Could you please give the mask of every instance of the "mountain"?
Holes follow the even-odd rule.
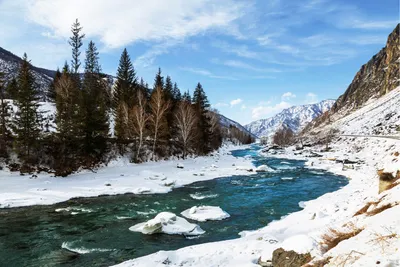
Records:
[[[243,132],[247,134],[250,134],[252,137],[257,138],[257,136],[251,133],[247,128],[243,126],[239,123],[233,120],[228,118],[221,114],[219,114],[220,120],[220,124],[224,127],[229,128],[230,126],[234,126]]]
[[[310,124],[306,129],[310,128],[339,119],[351,113],[355,110],[361,108],[373,99],[377,99],[390,92],[400,85],[400,74],[399,70],[400,58],[400,24],[398,24],[389,36],[385,47],[383,48],[365,64],[360,69],[356,74],[353,80],[343,95],[341,95],[328,113],[319,117]]]
[[[295,106],[285,109],[281,112],[274,116],[270,118],[258,120],[246,125],[245,124],[245,128],[255,135],[259,137],[267,136],[271,136],[279,129],[284,126],[289,128],[296,133],[300,131],[310,122],[314,119],[327,111],[332,107],[336,100],[324,100],[324,101],[314,104],[303,105],[299,106]]]
[[[10,81],[12,79],[17,77],[19,68],[21,64],[22,59],[10,52],[0,47],[0,71],[5,74],[6,80]],[[55,75],[55,71],[36,67],[32,65],[32,72],[38,85],[43,100],[45,100],[46,95],[49,85],[53,79]]]

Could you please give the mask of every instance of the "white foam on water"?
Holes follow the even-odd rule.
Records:
[[[208,198],[215,198],[219,196],[218,194],[208,194],[196,193],[194,194],[190,194],[190,197],[197,200],[200,200]]]
[[[79,247],[73,248],[72,246],[73,242],[63,242],[61,247],[66,250],[80,254],[85,254],[99,252],[107,252],[114,251],[114,249],[110,249],[92,248]]]

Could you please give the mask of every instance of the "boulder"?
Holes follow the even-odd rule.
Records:
[[[184,167],[185,166],[181,163],[178,163],[177,166],[177,168],[183,169]]]

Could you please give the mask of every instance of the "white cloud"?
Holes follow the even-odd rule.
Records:
[[[267,103],[263,103],[265,104],[263,105],[260,105],[252,109],[252,118],[255,119],[261,119],[269,117],[283,110],[284,109],[289,107],[292,106],[292,105],[287,102],[283,101],[281,101],[281,102],[274,105],[265,105]]]
[[[393,29],[398,23],[399,22],[395,20],[379,21],[365,21],[358,19],[354,19],[354,20],[348,23],[347,26],[352,28],[363,29],[371,30],[382,29]]]
[[[318,96],[316,94],[309,92],[311,93],[307,93],[306,98],[306,104],[313,104],[318,102]]]
[[[234,54],[234,55],[245,58],[255,59],[259,59],[262,54],[259,52],[251,51],[246,45],[242,45],[236,46],[226,42],[214,42],[212,45],[215,47],[220,49],[226,53]]]
[[[277,73],[282,72],[281,70],[274,68],[262,68],[256,67],[247,63],[241,61],[235,60],[230,60],[222,61],[218,59],[212,59],[212,61],[213,63],[222,65],[230,67],[245,69],[257,72],[268,73]]]
[[[241,103],[242,103],[243,100],[239,98],[238,99],[232,100],[230,103],[231,107],[232,107]]]
[[[292,98],[296,98],[296,95],[291,92],[287,92],[285,93],[281,96],[282,101],[283,100],[290,100]]]
[[[51,35],[58,36],[66,38],[70,36],[70,26],[75,19],[79,19],[88,38],[97,37],[109,48],[118,48],[139,41],[163,41],[173,39],[179,39],[200,34],[211,29],[226,29],[235,20],[243,15],[243,4],[229,0],[214,1],[210,0],[189,1],[183,0],[171,0],[167,1],[149,0],[145,1],[135,0],[117,0],[111,1],[83,0],[71,0],[67,2],[63,0],[37,0],[33,1],[25,0],[20,3],[26,7],[27,18],[36,23],[49,29]]]
[[[180,42],[175,40],[170,40],[172,41],[167,41],[161,44],[155,45],[140,56],[135,59],[133,63],[135,66],[139,66],[145,68],[151,66],[154,62],[157,57],[158,56],[169,53],[170,48],[178,44]]]
[[[219,79],[234,80],[238,80],[238,79],[232,76],[226,76],[216,75],[211,72],[207,70],[196,68],[186,67],[182,67],[179,69],[186,71],[196,74],[203,75],[201,76],[206,76],[212,78]]]
[[[242,105],[241,108],[241,110],[243,110],[247,109],[247,106],[246,105]]]

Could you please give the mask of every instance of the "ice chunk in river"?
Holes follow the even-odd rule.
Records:
[[[195,206],[193,207],[182,212],[183,213],[180,214],[189,219],[196,220],[202,222],[209,220],[222,220],[227,218],[231,216],[230,215],[219,207],[213,206]]]
[[[130,231],[139,232],[146,234],[163,233],[170,234],[193,235],[199,235],[205,233],[197,224],[193,224],[189,222],[183,218],[177,216],[173,213],[167,212],[161,212],[154,218],[144,223],[140,223],[133,226],[129,228]]]
[[[269,172],[274,171],[273,169],[266,165],[260,165],[262,166],[258,166],[255,171],[258,172]]]

